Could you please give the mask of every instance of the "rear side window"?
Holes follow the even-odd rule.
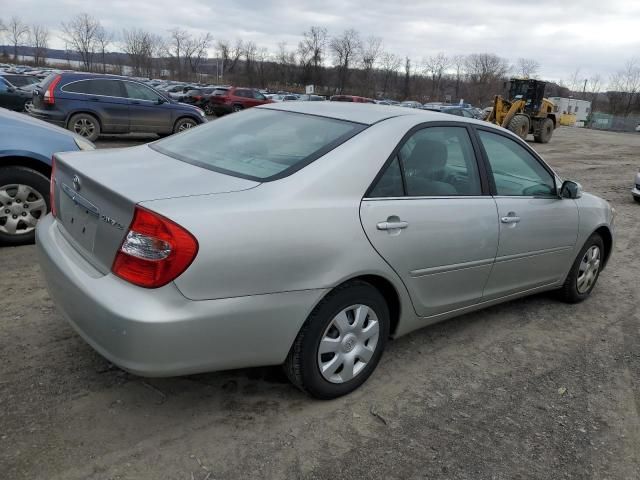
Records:
[[[252,109],[242,113],[226,116],[213,122],[154,143],[151,147],[160,152],[186,162],[222,173],[258,181],[269,181],[286,176],[302,168],[363,130],[366,126],[361,124],[328,118],[266,109]]]
[[[124,83],[128,98],[138,100],[157,101],[159,97],[153,90],[143,85],[131,82],[122,82]]]
[[[117,97],[125,97],[121,82],[119,80],[103,79],[93,79],[91,80],[83,80],[70,83],[61,88],[63,91],[73,93]]]

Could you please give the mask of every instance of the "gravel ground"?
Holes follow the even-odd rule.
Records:
[[[549,294],[518,300],[432,326],[390,343],[377,371],[360,390],[330,403],[311,400],[291,387],[277,368],[251,369],[167,379],[143,379],[114,368],[79,338],[56,311],[43,285],[33,246],[0,249],[0,471],[2,479],[209,479],[257,478],[514,479],[640,479],[640,293],[637,269],[640,256],[640,205],[633,203],[629,190],[640,161],[640,136],[561,128],[548,145],[533,144],[563,176],[580,181],[585,188],[611,201],[617,209],[617,242],[613,257],[589,301],[572,306],[559,303]],[[100,147],[134,145],[140,138],[100,140]]]

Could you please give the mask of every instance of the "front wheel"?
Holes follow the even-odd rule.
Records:
[[[195,127],[198,125],[193,119],[189,118],[182,118],[177,121],[174,127],[174,133],[178,133]]]
[[[19,245],[33,243],[35,236],[35,228],[38,221],[46,215],[49,210],[49,179],[42,174],[30,168],[18,166],[0,167],[0,244],[9,245]]]
[[[237,105],[237,104],[232,106],[232,112],[238,112],[242,110],[244,110],[243,109],[242,105]]]
[[[382,355],[389,333],[390,318],[388,306],[384,298],[376,288],[366,282],[354,281],[337,288],[321,301],[312,312],[301,329],[284,364],[286,374],[294,385],[313,396],[322,399],[332,399],[349,393],[363,384],[375,369]]]
[[[204,111],[207,116],[214,116],[215,114],[215,112],[212,105],[208,103],[204,105]]]
[[[520,137],[521,139],[526,140],[529,133],[530,125],[529,118],[525,115],[518,114],[513,117],[509,123],[507,127],[508,129]]]
[[[603,264],[604,256],[604,244],[600,234],[594,233],[585,243],[575,260],[567,277],[563,286],[559,291],[560,299],[568,303],[578,303],[586,299],[591,293],[599,277],[599,274]]]

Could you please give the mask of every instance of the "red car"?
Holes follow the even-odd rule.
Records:
[[[205,108],[205,111],[210,111],[218,116],[248,108],[274,102],[267,98],[257,90],[248,88],[234,87],[228,88],[217,88],[209,97],[210,109]]]
[[[376,103],[373,99],[365,97],[356,96],[350,95],[335,95],[330,98],[331,101],[352,102],[361,103]]]

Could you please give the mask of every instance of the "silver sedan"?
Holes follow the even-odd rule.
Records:
[[[640,172],[639,170],[636,174],[635,178],[634,187],[633,187],[631,192],[633,197],[636,202],[640,203]]]
[[[52,296],[63,315],[89,344],[113,363],[140,376],[167,376],[262,365],[283,365],[292,383],[314,396],[327,399],[348,393],[362,384],[374,370],[389,339],[454,316],[541,291],[556,290],[563,300],[576,303],[588,297],[611,254],[614,239],[613,210],[606,201],[582,191],[578,183],[562,180],[526,143],[507,131],[476,120],[413,109],[334,102],[288,102],[251,109],[148,145],[125,149],[56,154],[52,180],[52,212],[37,227],[38,256]]]

